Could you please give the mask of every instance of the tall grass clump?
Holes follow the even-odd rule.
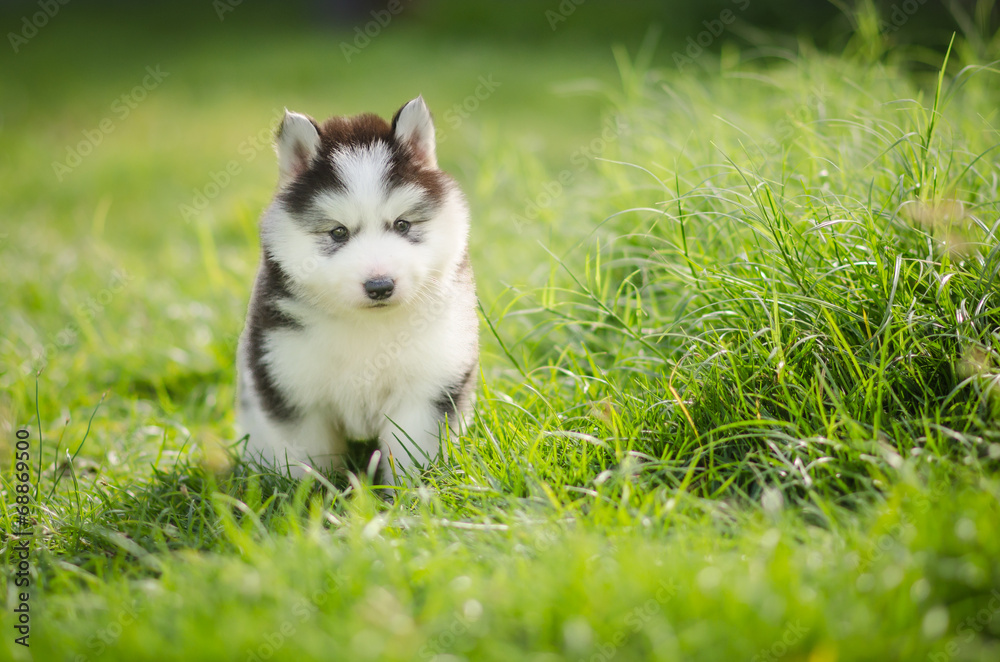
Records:
[[[623,418],[633,434],[619,445],[640,459],[637,471],[709,497],[728,493],[759,499],[769,487],[802,503],[849,503],[879,490],[903,463],[995,466],[998,453],[1000,314],[997,159],[1000,136],[993,125],[998,100],[997,69],[943,62],[935,75],[909,76],[899,66],[816,56],[724,62],[721,77],[705,79],[646,71],[638,104],[621,106],[619,120],[630,133],[602,165],[602,175],[618,187],[599,207],[607,216],[596,220],[582,269],[571,256],[558,259],[564,269],[537,298],[548,317],[535,332],[550,348],[567,347],[543,373],[564,369],[589,384],[591,407],[575,430],[605,437]]]

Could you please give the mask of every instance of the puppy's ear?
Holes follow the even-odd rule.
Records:
[[[304,115],[286,110],[276,136],[276,149],[278,157],[280,183],[284,184],[305,170],[318,152],[320,143],[320,138],[317,126],[312,119]]]
[[[393,118],[392,129],[396,140],[411,147],[416,158],[429,168],[437,168],[435,141],[435,131],[430,112],[421,95],[402,106]]]

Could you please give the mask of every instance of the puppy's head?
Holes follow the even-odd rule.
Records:
[[[390,123],[372,114],[331,118],[321,125],[303,115],[287,111],[277,134],[279,191],[262,224],[262,246],[288,276],[298,294],[331,314],[378,314],[376,310],[418,304],[436,294],[440,284],[452,276],[464,258],[468,229],[468,214],[464,198],[452,180],[437,167],[434,124],[421,96],[402,106]]]

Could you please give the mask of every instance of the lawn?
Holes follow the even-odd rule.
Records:
[[[609,22],[614,40],[550,21],[540,8],[525,39],[458,37],[452,27],[395,18],[360,48],[351,29],[230,2],[221,18],[210,2],[163,14],[65,7],[0,64],[0,311],[0,459],[4,508],[0,659],[27,660],[642,660],[997,660],[1000,656],[1000,73],[1000,40],[960,31],[949,50],[899,46],[863,2],[837,52],[744,29],[684,62],[685,35]],[[283,107],[318,116],[373,111],[386,116],[420,92],[436,115],[441,165],[466,189],[473,212],[471,251],[481,305],[483,357],[475,421],[418,480],[388,499],[363,478],[318,476],[297,481],[241,460],[234,422],[234,354],[258,257],[256,220],[273,193],[277,171],[269,139]],[[15,642],[22,603],[30,610],[30,649]],[[21,524],[15,508],[26,493],[31,521]],[[14,454],[27,435],[28,472]],[[19,26],[22,13],[8,9],[2,25]]]

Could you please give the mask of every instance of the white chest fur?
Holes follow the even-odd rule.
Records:
[[[271,373],[291,402],[302,410],[324,414],[349,438],[363,439],[376,437],[390,415],[407,401],[415,399],[432,400],[461,374],[475,350],[475,336],[469,337],[468,324],[457,318],[455,307],[438,302],[412,311],[372,310],[368,320],[338,320],[315,312],[295,311],[304,325],[298,329],[278,329],[268,333],[266,359]]]

